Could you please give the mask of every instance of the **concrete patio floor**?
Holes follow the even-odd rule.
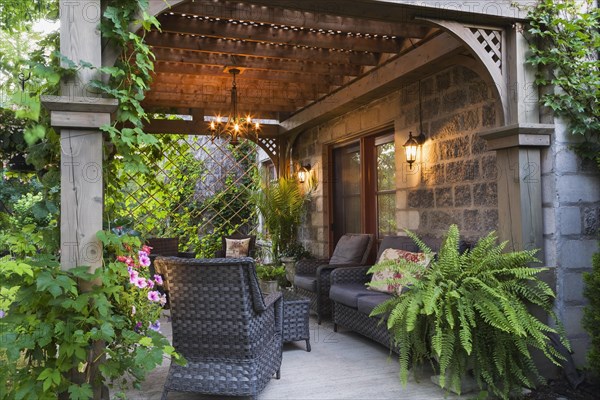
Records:
[[[420,371],[418,383],[412,376],[406,388],[400,384],[398,376],[399,367],[395,354],[391,355],[386,348],[357,334],[340,328],[338,333],[334,332],[332,323],[326,322],[319,326],[311,316],[310,327],[312,352],[306,352],[304,341],[284,345],[280,380],[273,379],[257,399],[262,400],[326,400],[365,399],[380,400],[395,399],[427,400],[458,399],[464,398],[444,391],[430,381],[431,371]],[[153,371],[143,385],[141,391],[131,390],[127,392],[127,397],[132,400],[159,400],[170,361],[166,359],[162,366]],[[168,400],[185,400],[224,399],[223,396],[206,396],[195,394],[171,392]],[[171,334],[171,324],[164,319],[161,329],[169,338]]]

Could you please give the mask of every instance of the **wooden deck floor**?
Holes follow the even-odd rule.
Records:
[[[335,333],[331,323],[324,322],[320,327],[311,316],[311,352],[306,352],[304,341],[284,345],[281,380],[273,379],[259,397],[259,400],[342,400],[349,399],[372,400],[397,400],[401,399],[424,400],[460,399],[461,397],[447,393],[430,382],[431,371],[422,371],[418,383],[412,377],[406,388],[400,384],[398,376],[399,367],[395,355],[390,355],[386,348],[359,335],[342,329]],[[130,400],[159,400],[169,364],[167,360],[162,366],[154,371],[148,378],[141,391],[130,390],[127,394]],[[223,399],[223,396],[216,397],[174,392],[169,394],[169,400],[186,400]],[[170,324],[165,321],[162,326],[163,333],[170,335]]]

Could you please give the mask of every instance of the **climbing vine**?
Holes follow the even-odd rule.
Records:
[[[582,1],[570,0],[543,0],[529,12],[530,24],[529,32],[533,39],[530,46],[532,54],[527,62],[539,68],[536,84],[540,86],[552,86],[556,88],[553,92],[543,95],[541,99],[543,105],[549,107],[558,115],[568,120],[570,134],[585,137],[585,143],[575,147],[581,156],[595,160],[600,167],[600,64],[598,56],[600,49],[600,10],[594,6],[591,0]]]

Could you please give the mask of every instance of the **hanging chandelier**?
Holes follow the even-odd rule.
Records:
[[[257,120],[253,121],[250,115],[243,117],[238,116],[238,105],[237,92],[236,77],[241,71],[236,68],[232,68],[227,71],[233,76],[231,92],[231,97],[232,113],[226,117],[219,115],[211,118],[209,125],[211,139],[220,138],[225,139],[229,138],[229,143],[234,146],[239,144],[239,138],[252,139],[257,140],[260,129],[260,124]]]

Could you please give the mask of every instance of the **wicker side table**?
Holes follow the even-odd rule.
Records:
[[[311,352],[309,325],[310,299],[299,295],[289,290],[283,290],[283,342],[290,342],[302,340],[306,340],[306,351]]]

